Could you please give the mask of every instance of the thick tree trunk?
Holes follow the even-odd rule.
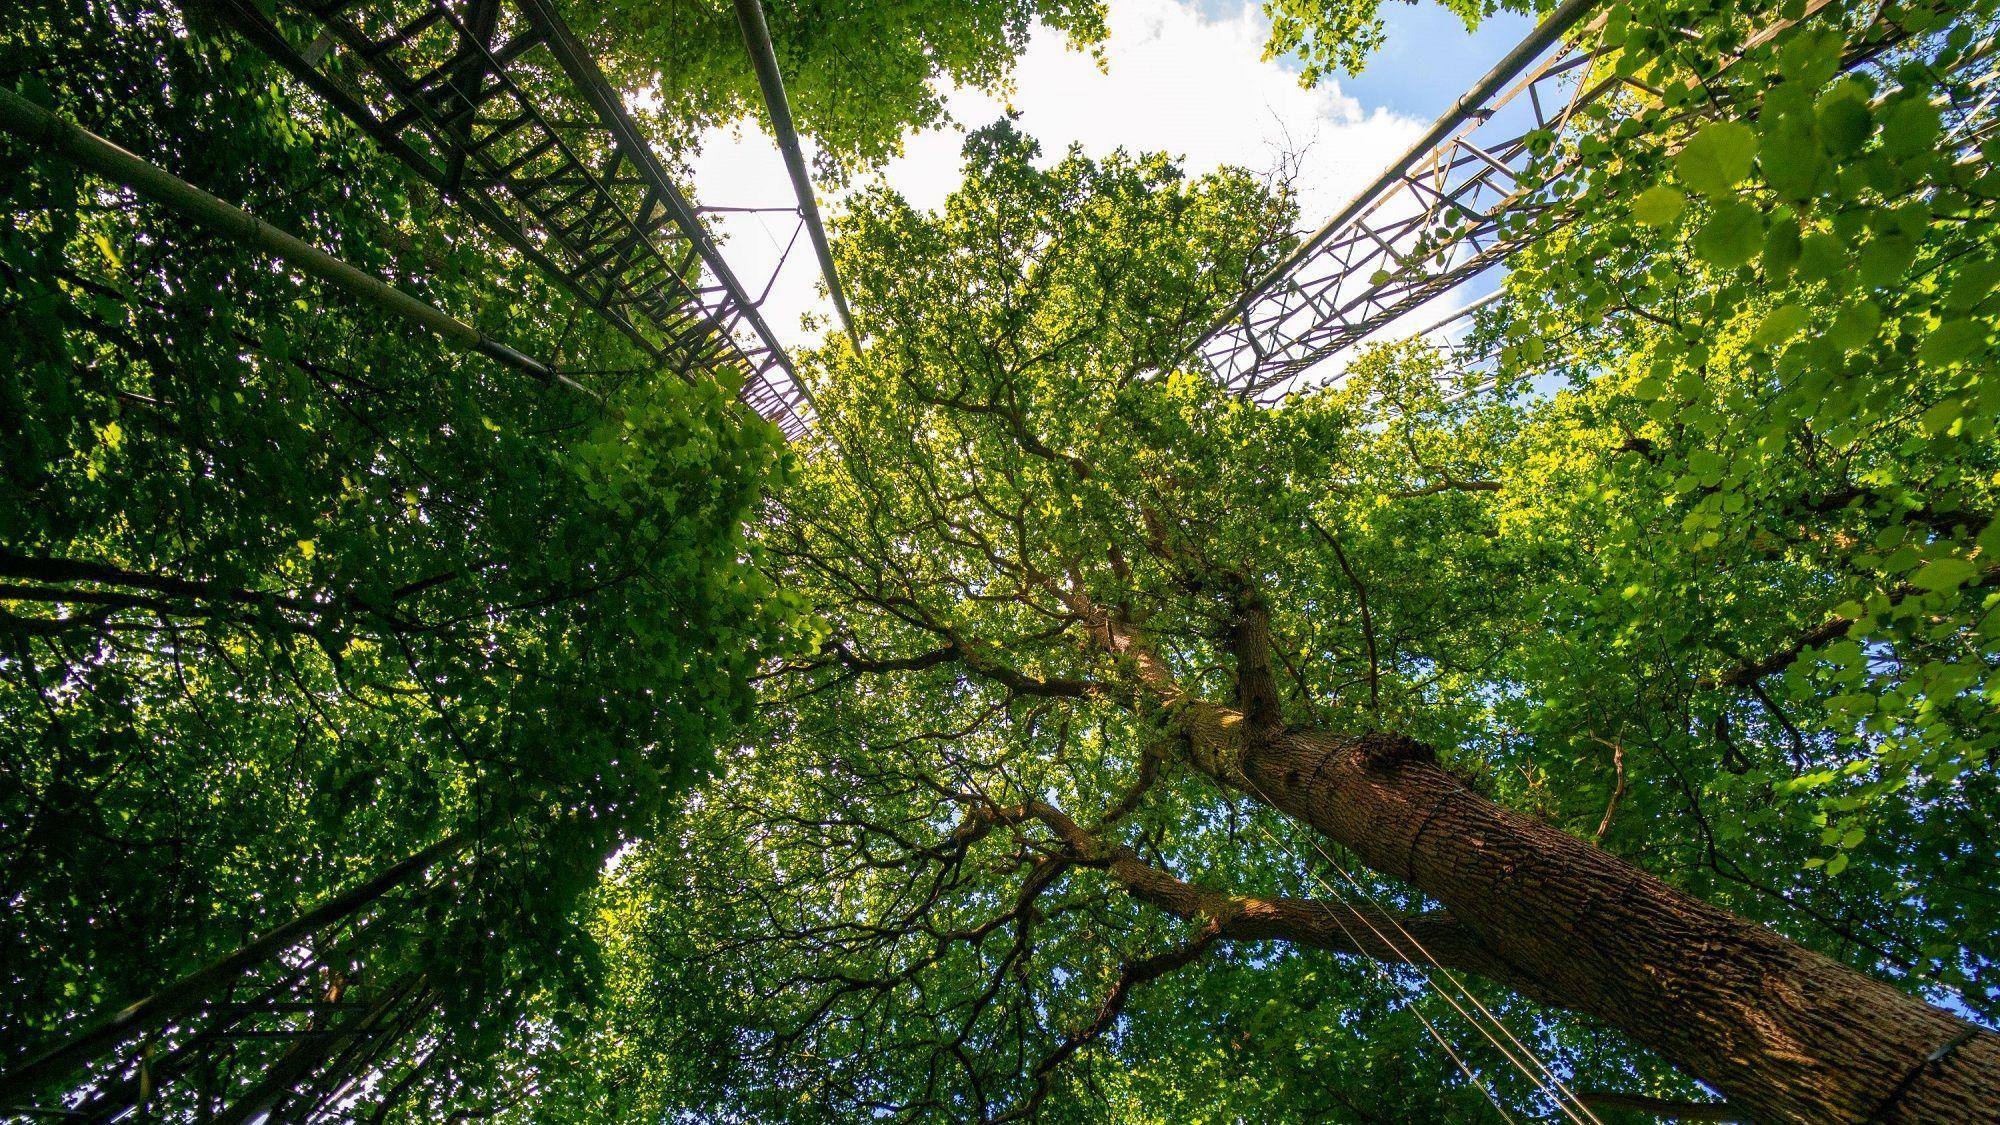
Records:
[[[1583,840],[1486,800],[1437,765],[1432,748],[1392,732],[1347,736],[1286,728],[1271,667],[1267,615],[1246,583],[1229,639],[1237,660],[1235,708],[1190,698],[1136,626],[1074,594],[1070,603],[1104,651],[1131,660],[1140,680],[1175,719],[1193,767],[1294,817],[1354,852],[1369,868],[1410,884],[1438,902],[1459,928],[1459,964],[1472,963],[1471,942],[1501,971],[1484,973],[1528,995],[1601,1020],[1722,1092],[1737,1110],[1755,1122],[1839,1125],[2000,1122],[2000,1037],[1787,940],[1759,924],[1693,898]]]
[[[1514,986],[1603,1021],[1723,1092],[1746,1117],[1761,1122],[1860,1123],[2000,1122],[2000,1038],[1800,946],[1763,926],[1688,896],[1580,839],[1485,800],[1438,766],[1428,748],[1399,736],[1376,734],[1349,738],[1272,729],[1247,736],[1230,730],[1233,753],[1194,753],[1196,763],[1353,850],[1369,867],[1420,888],[1480,940]]]

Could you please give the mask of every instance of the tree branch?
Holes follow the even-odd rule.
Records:
[[[1187,921],[1215,921],[1218,939],[1234,941],[1278,940],[1387,962],[1437,965],[1487,978],[1536,999],[1547,999],[1546,990],[1517,972],[1486,950],[1479,938],[1445,911],[1402,914],[1332,899],[1265,898],[1232,894],[1189,883],[1147,862],[1128,846],[1107,844],[1058,809],[1038,800],[1007,808],[988,809],[985,814],[1009,825],[1035,819],[1049,828],[1079,866],[1103,869],[1134,898]]]
[[[1368,667],[1367,683],[1369,687],[1371,711],[1379,718],[1380,712],[1379,686],[1380,672],[1376,635],[1366,585],[1360,581],[1336,537],[1308,513],[1305,521],[1329,545],[1344,576],[1355,590],[1362,623]]]
[[[1580,1103],[1593,1110],[1619,1110],[1649,1114],[1668,1120],[1680,1121],[1735,1122],[1743,1119],[1728,1103],[1680,1101],[1603,1091],[1578,1091],[1575,1096]]]
[[[1280,695],[1272,669],[1268,610],[1257,593],[1246,584],[1237,599],[1236,614],[1231,629],[1231,642],[1235,657],[1238,705],[1250,725],[1259,729],[1271,729],[1283,726]]]
[[[1212,920],[1199,930],[1193,939],[1172,949],[1122,965],[1119,978],[1099,1007],[1091,1023],[1081,1030],[1070,1034],[1034,1067],[1035,1088],[1022,1104],[995,1119],[1002,1122],[1033,1118],[1050,1091],[1052,1072],[1079,1050],[1101,1036],[1117,1018],[1134,988],[1181,968],[1198,958],[1220,935],[1220,926]]]
[[[1611,825],[1626,790],[1626,775],[1624,765],[1624,750],[1622,741],[1608,741],[1600,738],[1596,740],[1612,749],[1615,778],[1615,783],[1599,825],[1593,836],[1593,843],[1601,845],[1602,840]]]

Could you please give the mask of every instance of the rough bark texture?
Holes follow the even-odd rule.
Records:
[[[1272,674],[1268,617],[1250,585],[1240,580],[1227,640],[1236,661],[1233,707],[1192,697],[1150,643],[1142,626],[1094,603],[1078,586],[1060,593],[1097,648],[1128,662],[1139,684],[1170,717],[1189,766],[1295,818],[1354,852],[1367,867],[1417,888],[1444,907],[1419,919],[1435,936],[1438,963],[1480,974],[1530,997],[1599,1019],[1725,1094],[1732,1111],[1756,1122],[1913,1124],[2000,1121],[2000,1037],[1784,938],[1767,927],[1691,897],[1581,839],[1492,803],[1440,767],[1432,748],[1392,731],[1347,735],[1287,727]],[[1189,886],[1123,852],[1092,856],[1140,898],[1179,915],[1219,920],[1218,938],[1268,936],[1403,961],[1403,952],[1339,929],[1340,914],[1290,900],[1253,901]]]
[[[1176,721],[1191,766],[1270,805],[1350,849],[1371,869],[1409,883],[1440,903],[1453,925],[1439,963],[1468,969],[1535,998],[1602,1020],[1725,1094],[1734,1110],[1758,1122],[1880,1123],[2000,1122],[2000,1038],[1721,908],[1702,902],[1578,838],[1486,800],[1438,765],[1433,748],[1393,732],[1346,735],[1286,727],[1272,675],[1268,618],[1254,596],[1239,598],[1228,639],[1236,662],[1234,708],[1189,697],[1137,627],[1077,596],[1070,601],[1105,651],[1132,660],[1141,681]]]
[[[1419,887],[1476,937],[1485,957],[1501,965],[1499,981],[1607,1023],[1725,1093],[1732,1107],[1756,1122],[2000,1122],[2000,1038],[1785,939],[1761,925],[1699,901],[1573,836],[1487,801],[1437,765],[1428,747],[1391,733],[1341,737],[1318,733],[1271,731],[1244,739],[1233,768],[1216,774],[1354,851],[1369,867]],[[1193,755],[1217,768],[1232,755]]]

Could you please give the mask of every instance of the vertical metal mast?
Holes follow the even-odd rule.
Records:
[[[844,332],[858,354],[861,346],[823,227],[810,177],[804,162],[781,73],[760,0],[735,0],[736,17],[755,69],[772,124],[774,135],[783,155],[807,233]]]

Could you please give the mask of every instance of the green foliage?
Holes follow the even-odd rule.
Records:
[[[1383,0],[1265,0],[1263,7],[1273,26],[1264,52],[1267,59],[1294,57],[1303,64],[1302,83],[1310,87],[1340,71],[1358,75],[1370,55],[1383,44],[1385,29],[1380,13]],[[1442,7],[1463,19],[1469,31],[1497,12],[1542,13],[1555,7],[1553,0],[1437,0]]]
[[[1693,190],[1712,198],[1721,198],[1750,175],[1758,149],[1758,138],[1754,131],[1739,122],[1721,121],[1707,125],[1689,139],[1678,155],[1676,165],[1680,180]]]
[[[1545,618],[1565,624],[1513,677],[1518,699],[1507,708],[1539,747],[1556,732],[1578,732],[1578,766],[1619,742],[1637,773],[1631,833],[1665,815],[1691,818],[1693,838],[1652,835],[1642,845],[1711,896],[1826,935],[1891,974],[1991,1012],[1994,905],[1974,841],[1991,832],[1999,733],[1992,721],[2000,653],[2000,575],[1992,564],[2000,486],[1993,249],[2000,196],[1969,92],[1990,79],[1994,5],[1901,5],[1780,24],[1796,6],[1765,5],[1706,20],[1679,3],[1632,2],[1609,11],[1605,68],[1646,84],[1595,109],[1577,152],[1588,160],[1618,137],[1617,158],[1544,190],[1576,200],[1537,231],[1546,239],[1515,271],[1508,338],[1539,343],[1545,362],[1506,372],[1566,374],[1570,387],[1545,405],[1530,440],[1544,463],[1566,463],[1563,489],[1524,490],[1513,526],[1551,561],[1541,583]],[[1744,50],[1754,28],[1782,29]]]
[[[767,22],[799,130],[814,140],[820,175],[837,180],[877,165],[899,152],[906,132],[946,124],[945,95],[953,85],[999,94],[1008,91],[1011,67],[1037,21],[1063,34],[1072,47],[1095,50],[1105,35],[1102,0],[842,0],[833,4],[778,0],[765,6]],[[693,0],[661,4],[628,0],[577,1],[563,5],[572,25],[587,36],[620,88],[656,93],[646,118],[676,150],[686,150],[702,130],[752,118],[769,122],[733,11],[733,0]]]
[[[1219,949],[1138,989],[1110,1033],[1036,1079],[1037,1067],[1100,1011],[1120,970],[1188,941],[1191,927],[1136,903],[1097,868],[1048,869],[1049,841],[1026,828],[964,837],[963,807],[1045,800],[1184,880],[1241,895],[1322,894],[1282,822],[1180,765],[1161,711],[1129,695],[1133,669],[1079,644],[1070,592],[1141,621],[1188,693],[1213,699],[1233,686],[1225,626],[1247,575],[1268,601],[1282,703],[1293,722],[1406,731],[1445,747],[1449,765],[1498,799],[1588,837],[1682,886],[1920,994],[1992,1012],[1995,917],[1985,852],[1995,807],[1995,504],[1993,176],[1919,106],[1975,101],[1950,74],[1975,37],[1904,8],[1871,22],[1842,11],[1769,37],[1727,69],[1716,65],[1779,13],[1648,3],[1613,6],[1602,70],[1639,81],[1546,155],[1548,208],[1489,339],[1502,357],[1499,389],[1466,397],[1442,354],[1414,344],[1369,351],[1334,386],[1259,410],[1178,368],[1194,336],[1284,244],[1282,205],[1227,174],[1186,184],[1153,157],[1034,166],[1031,147],[1003,127],[974,138],[965,187],[932,216],[878,190],[842,221],[839,254],[871,347],[820,355],[825,443],[785,495],[771,553],[824,618],[819,654],[792,662],[755,751],[690,811],[680,845],[635,855],[604,925],[655,964],[590,1049],[616,1058],[648,1113],[811,1121],[885,1112],[954,1120],[1038,1104],[1045,1117],[1088,1120],[1476,1119],[1484,1101],[1429,1044],[1406,996],[1365,965],[1275,945]],[[1563,1014],[1493,995],[1575,1085],[1691,1092],[1656,1060]],[[1472,1053],[1509,1105],[1538,1104],[1502,1060]],[[1867,78],[1841,61],[1882,35],[1899,38]],[[696,1016],[657,1014],[659,980]]]
[[[1184,368],[1196,336],[1289,246],[1290,204],[1238,170],[1191,179],[1159,155],[1049,160],[1004,122],[970,138],[965,185],[931,215],[878,186],[837,223],[839,258],[868,347],[809,356],[821,427],[797,464],[718,387],[657,372],[246,60],[143,4],[37,8],[0,63],[32,95],[536,353],[608,375],[609,411],[378,324],[260,261],[16,147],[0,152],[0,408],[21,422],[1,441],[0,824],[22,858],[0,874],[7,1053],[60,1020],[157,983],[426,842],[460,831],[479,845],[426,894],[422,919],[348,969],[436,980],[448,1057],[401,1110],[408,1119],[659,1120],[987,1119],[1013,1109],[1057,1120],[1479,1120],[1487,1103],[1416,1019],[1425,1012],[1508,1106],[1551,1106],[1401,969],[1274,943],[1225,942],[1123,994],[1114,982],[1198,937],[1035,824],[967,816],[1042,801],[1155,869],[1233,897],[1330,895],[1312,838],[1190,764],[1171,701],[1138,691],[1139,659],[1094,642],[1093,605],[1142,625],[1189,696],[1225,699],[1239,681],[1229,628],[1247,597],[1266,599],[1280,706],[1295,724],[1418,736],[1481,791],[1900,987],[1992,1016],[1999,916],[1991,890],[2000,623],[1995,145],[1960,116],[1988,74],[1994,3],[1803,14],[1803,5],[1621,0],[1605,9],[1597,76],[1633,81],[1544,148],[1511,295],[1481,331],[1502,376],[1491,394],[1421,343],[1369,349],[1334,384],[1262,409]],[[803,114],[839,170],[879,160],[905,125],[936,120],[930,76],[996,83],[1034,12],[1090,42],[1095,8],[865,6],[772,12]],[[584,11],[628,89],[659,83],[665,135],[732,119],[753,95],[726,8]],[[1690,1081],[1598,1026],[1473,983],[1571,1084],[1690,1093]],[[1368,49],[1376,7],[1275,4],[1275,50],[1301,53],[1311,81]],[[1357,874],[1391,908],[1426,906],[1408,887]],[[847,89],[864,49],[888,98]]]
[[[431,1074],[479,1074],[490,1037],[534,1005],[574,1004],[590,951],[570,912],[616,846],[655,827],[667,799],[713,769],[714,746],[748,715],[750,672],[774,647],[785,609],[742,534],[764,487],[786,471],[781,438],[714,383],[656,369],[629,342],[457,222],[353,131],[305,107],[259,57],[188,28],[153,4],[44,4],[11,16],[0,36],[0,81],[536,355],[552,357],[606,390],[609,405],[514,374],[345,300],[11,139],[0,142],[0,408],[10,420],[0,441],[0,833],[8,842],[0,933],[0,1056],[10,1059],[86,1013],[142,995],[437,839],[463,836],[472,852],[429,893],[417,932],[352,953],[352,986],[376,993],[419,975],[439,999],[448,1042]]]
[[[1133,900],[1098,870],[1040,871],[1030,835],[997,830],[956,851],[961,795],[1046,800],[1090,821],[1105,812],[1167,741],[1158,711],[1132,701],[1100,658],[1076,643],[1057,591],[1073,584],[1144,617],[1190,688],[1214,694],[1229,682],[1217,627],[1228,592],[1209,584],[1240,566],[1267,575],[1288,664],[1288,705],[1337,727],[1394,724],[1456,745],[1479,772],[1489,670],[1513,641],[1495,627],[1527,588],[1518,562],[1495,550],[1481,487],[1517,419],[1445,398],[1429,359],[1410,351],[1377,358],[1339,390],[1264,411],[1171,364],[1242,285],[1283,249],[1289,209],[1240,172],[1187,179],[1160,157],[1064,158],[1040,168],[1034,146],[1003,123],[971,138],[964,186],[934,215],[874,190],[842,220],[838,255],[871,347],[820,354],[821,448],[782,496],[785,518],[766,532],[772,559],[822,615],[821,644],[777,681],[761,738],[686,810],[679,837],[632,855],[600,921],[633,969],[604,1025],[564,1049],[586,1051],[551,1103],[616,1115],[816,1121],[895,1111],[926,1119],[974,1119],[1031,1104],[1059,1121],[1480,1119],[1486,1104],[1409,1011],[1414,978],[1283,946],[1236,946],[1138,990],[1117,1033],[1043,1075],[1038,1065],[1095,1014],[1121,967],[1187,940],[1191,928]],[[1109,831],[1183,877],[1240,894],[1324,895],[1313,871],[1262,833],[1290,831],[1178,767]],[[1516,1105],[1533,1092],[1455,1026],[1452,1037]],[[1562,1027],[1542,1037],[1543,1049],[1576,1065],[1595,1034]],[[1613,1053],[1601,1065],[1659,1074],[1657,1063]],[[1536,1015],[1489,990],[1518,1028]]]

